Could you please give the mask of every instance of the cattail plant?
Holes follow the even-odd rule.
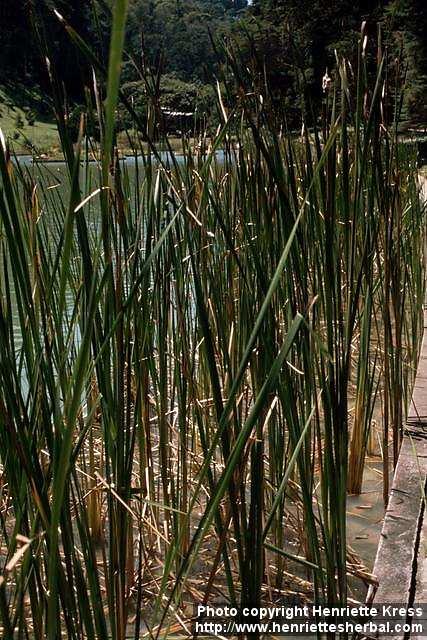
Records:
[[[184,138],[181,155],[160,152],[153,135],[164,136],[159,108],[159,76],[155,70],[140,68],[150,105],[148,150],[133,134],[134,156],[123,162],[116,146],[118,102],[130,111],[133,132],[144,127],[119,87],[127,2],[115,3],[109,64],[105,66],[60,15],[68,34],[95,69],[77,144],[71,143],[62,85],[53,64],[49,65],[52,93],[65,162],[58,174],[40,164],[24,168],[2,136],[0,151],[0,525],[0,616],[3,637],[115,639],[167,636],[175,632],[190,634],[191,603],[227,601],[239,606],[288,599],[346,604],[353,581],[370,582],[369,572],[361,569],[347,543],[347,492],[361,491],[367,443],[374,410],[382,407],[385,494],[390,460],[398,454],[400,433],[418,360],[424,296],[425,211],[420,202],[413,153],[400,150],[395,123],[389,126],[381,116],[386,58],[381,53],[373,86],[364,66],[362,33],[356,77],[345,60],[339,60],[326,86],[321,121],[305,122],[300,136],[288,132],[266,88],[230,44],[221,51],[226,72],[218,83],[219,128],[211,137],[204,130],[195,149]],[[99,142],[87,135],[94,117],[101,127]],[[48,34],[41,38],[49,59]]]

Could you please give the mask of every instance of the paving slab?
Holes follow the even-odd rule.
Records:
[[[426,555],[427,533],[427,516],[425,519],[425,492],[427,471],[427,311],[424,311],[424,334],[416,379],[398,461],[395,471],[388,505],[385,516],[373,572],[378,581],[378,587],[375,593],[370,592],[367,597],[378,604],[400,604],[408,607],[427,602],[427,559]],[[397,640],[405,640],[411,636],[403,634],[385,637]]]

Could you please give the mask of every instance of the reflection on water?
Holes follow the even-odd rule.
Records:
[[[31,155],[20,155],[18,158],[20,164],[24,166],[30,166],[49,167],[53,168],[60,167],[65,167],[65,162],[62,160],[50,160],[42,158],[41,159],[35,158]],[[185,155],[178,153],[171,154],[169,151],[160,151],[158,155],[161,161],[165,163],[170,163],[174,160],[179,164],[183,164],[185,160]],[[129,166],[136,163],[143,165],[147,162],[148,156],[144,156],[140,154],[132,155],[120,157],[120,162]],[[224,159],[224,150],[217,150],[215,153],[216,160],[220,162]],[[83,161],[96,166],[99,164],[97,160],[88,158],[90,159]],[[151,160],[155,162],[156,160],[155,156],[151,155]]]

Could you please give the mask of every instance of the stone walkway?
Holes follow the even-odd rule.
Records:
[[[375,594],[369,594],[368,599],[374,595],[374,603],[400,604],[409,607],[427,603],[427,514],[425,517],[425,493],[427,474],[427,310],[424,310],[424,334],[417,374],[410,408],[398,462],[395,473],[373,572],[379,584]],[[397,640],[415,639],[427,636],[410,636],[403,634],[385,637]],[[427,202],[427,178],[422,176],[422,192]]]

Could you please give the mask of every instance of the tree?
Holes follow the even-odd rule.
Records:
[[[406,70],[406,86],[404,96],[404,105],[403,116],[407,124],[427,124],[427,42],[426,38],[427,28],[427,10],[425,2],[418,0],[393,0],[387,8],[385,15],[393,51],[396,57],[402,52],[404,66]]]

